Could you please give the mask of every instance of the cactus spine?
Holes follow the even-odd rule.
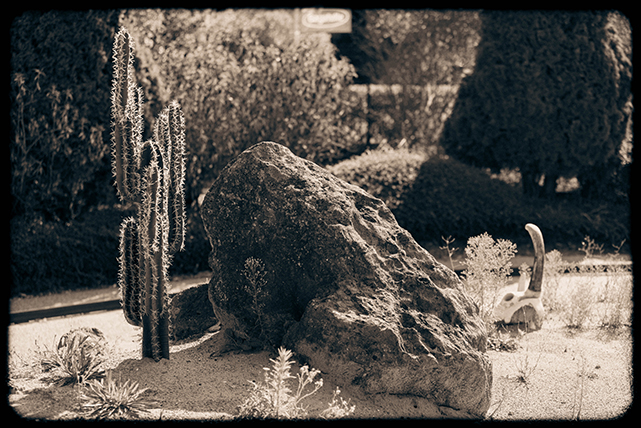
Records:
[[[136,86],[133,65],[134,42],[126,29],[121,28],[117,34],[114,43],[114,72],[112,92],[112,166],[116,181],[117,192],[122,202],[137,205],[137,216],[124,219],[120,231],[119,284],[124,315],[129,324],[143,327],[142,356],[159,360],[163,358],[169,359],[169,323],[167,285],[167,272],[172,256],[184,247],[184,120],[179,104],[174,101],[161,112],[154,126],[153,139],[143,142],[142,88]]]

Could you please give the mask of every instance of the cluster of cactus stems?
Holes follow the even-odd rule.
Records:
[[[113,170],[118,194],[121,202],[136,205],[136,216],[125,218],[120,228],[119,284],[124,315],[128,323],[143,328],[142,358],[169,359],[168,269],[172,256],[184,247],[184,153],[185,149],[184,120],[179,104],[173,101],[161,112],[154,125],[152,139],[143,142],[143,89],[136,85],[133,63],[134,59],[133,39],[125,28],[121,28],[117,34],[114,43],[114,70],[111,103],[112,107],[112,138]]]

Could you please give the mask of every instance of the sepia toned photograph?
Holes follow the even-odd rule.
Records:
[[[230,422],[371,420],[596,421],[625,420],[633,409],[633,254],[631,190],[633,179],[632,23],[625,10],[352,9],[320,6],[285,8],[26,10],[12,14],[10,26],[10,277],[6,350],[7,412],[18,421],[179,421]]]

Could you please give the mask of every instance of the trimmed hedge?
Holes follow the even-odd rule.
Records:
[[[550,248],[568,245],[578,247],[586,234],[605,245],[618,244],[629,237],[629,208],[624,205],[613,205],[589,203],[568,199],[548,200],[524,197],[519,188],[492,177],[484,170],[466,165],[447,156],[417,154],[406,150],[386,150],[369,152],[326,168],[334,175],[360,187],[383,200],[391,209],[400,225],[411,233],[418,242],[438,245],[443,243],[441,238],[451,236],[459,242],[466,242],[469,237],[487,232],[494,237],[509,239],[517,243],[529,244],[529,237],[522,231],[526,223],[533,222],[540,227]]]
[[[54,221],[47,221],[38,213],[12,217],[10,225],[11,259],[10,263],[12,279],[11,296],[22,294],[34,294],[90,287],[116,283],[118,264],[119,225],[127,210],[102,207],[86,213],[80,218],[68,224]]]
[[[123,218],[134,214],[133,210],[117,205],[112,207],[102,206],[94,208],[78,217],[72,222],[46,221],[41,214],[30,214],[13,217],[10,222],[10,266],[12,281],[10,292],[11,298],[21,294],[34,295],[44,293],[86,288],[93,288],[116,284],[118,272],[119,240],[120,225]],[[189,207],[186,211],[187,218],[186,225],[185,249],[175,255],[170,271],[170,275],[184,275],[195,274],[209,269],[207,260],[211,249],[196,207]]]
[[[408,190],[412,186],[418,175],[421,165],[428,159],[425,154],[404,149],[393,150],[389,149],[369,151],[336,164],[325,167],[329,172],[346,181],[359,187],[384,201],[390,209],[394,210],[400,206]]]

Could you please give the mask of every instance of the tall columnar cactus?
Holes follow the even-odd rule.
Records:
[[[143,142],[142,88],[136,85],[133,67],[133,40],[125,28],[121,28],[114,41],[114,72],[112,92],[112,118],[113,170],[118,194],[122,202],[137,205],[137,216],[124,219],[120,232],[119,283],[124,314],[128,323],[143,328],[142,356],[156,359],[169,358],[167,272],[172,256],[184,247],[184,120],[179,104],[174,101],[162,111],[156,121],[153,131],[153,139]]]

